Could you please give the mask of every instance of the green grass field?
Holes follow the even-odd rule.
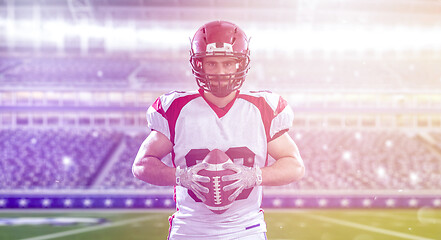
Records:
[[[288,209],[276,210],[268,209],[264,212],[268,228],[268,240],[343,240],[347,239],[356,240],[387,240],[410,239],[418,240],[441,239],[441,209],[433,209],[423,208],[421,209],[335,209],[331,210],[323,209],[304,209],[296,210]],[[127,212],[119,211],[92,211],[46,212],[39,211],[33,212],[0,212],[0,218],[39,217],[86,217],[105,218],[107,223],[92,225],[79,224],[70,226],[33,225],[9,226],[0,226],[0,240],[19,239],[68,239],[119,240],[124,239],[165,240],[168,232],[168,216],[173,212],[164,210],[152,211]]]

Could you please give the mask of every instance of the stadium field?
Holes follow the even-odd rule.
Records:
[[[388,240],[409,239],[418,240],[441,239],[441,209],[420,208],[420,209],[303,209],[296,210],[290,209],[269,209],[265,211],[266,221],[268,225],[268,240],[343,240],[347,239],[356,240]],[[110,210],[106,211],[75,211],[36,211],[32,212],[24,211],[6,211],[0,212],[0,217],[3,221],[0,227],[0,239],[4,240],[15,239],[37,240],[50,239],[73,239],[116,240],[124,239],[165,240],[168,232],[168,216],[173,212],[169,210],[127,211]],[[10,223],[6,224],[4,219],[17,220],[56,219],[80,219],[97,218],[102,221],[93,224],[77,223],[69,225],[64,224],[20,225],[18,220],[14,225]]]

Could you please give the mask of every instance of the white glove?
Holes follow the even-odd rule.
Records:
[[[176,185],[184,187],[194,192],[194,193],[202,202],[206,202],[206,198],[201,193],[208,193],[209,189],[205,187],[200,184],[201,182],[206,183],[210,182],[210,178],[205,176],[199,175],[198,172],[208,167],[208,163],[203,162],[188,168],[182,168],[178,166],[176,169]]]
[[[234,201],[244,189],[253,188],[251,187],[259,186],[262,182],[262,172],[260,168],[256,167],[252,168],[241,165],[237,165],[233,163],[226,163],[223,168],[232,170],[236,172],[235,174],[227,175],[222,177],[222,181],[236,181],[222,188],[225,191],[229,191],[233,189],[236,189],[228,198],[229,201]]]

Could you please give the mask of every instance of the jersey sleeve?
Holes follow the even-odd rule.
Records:
[[[278,137],[289,130],[292,126],[294,117],[294,114],[291,107],[289,105],[286,100],[281,97],[282,96],[275,95],[277,103],[272,105],[276,108],[275,109],[273,119],[272,119],[270,127],[270,140],[272,140]]]
[[[155,130],[162,133],[163,134],[169,139],[170,139],[170,130],[165,111],[162,104],[163,100],[163,96],[157,98],[155,102],[149,107],[146,114],[147,122],[148,127],[152,130]]]

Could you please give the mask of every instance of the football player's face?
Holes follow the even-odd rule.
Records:
[[[238,67],[238,63],[236,59],[231,57],[225,57],[217,56],[219,57],[212,56],[214,57],[205,57],[203,60],[202,64],[204,72],[208,74],[231,74],[236,72]]]
[[[239,62],[236,58],[232,57],[222,56],[210,56],[202,59],[202,69],[206,75],[206,79],[208,80],[207,84],[211,90],[210,92],[219,97],[224,97],[231,93],[231,89],[234,83],[235,75],[237,72],[239,66]]]
[[[238,63],[236,59],[231,57],[217,56],[207,57],[203,59],[202,63],[203,69],[206,74],[232,74],[237,72],[238,67]],[[212,86],[216,87],[224,87],[228,85],[230,80],[231,76],[225,75],[227,76],[207,76],[214,81],[210,81]]]

